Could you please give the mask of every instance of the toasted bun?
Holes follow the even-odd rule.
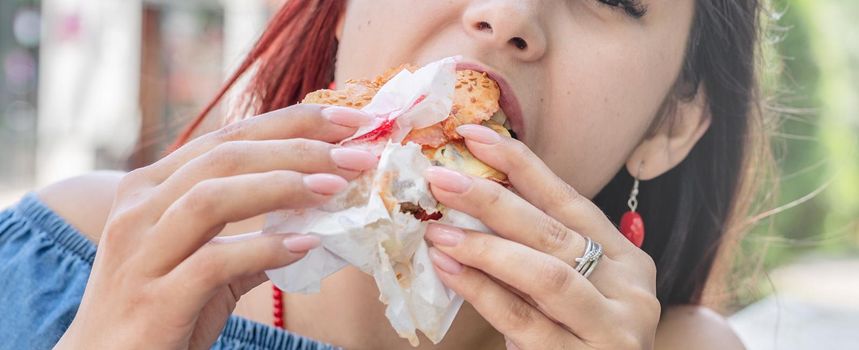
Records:
[[[359,109],[364,107],[387,81],[403,69],[407,69],[410,71],[415,71],[416,67],[409,65],[402,65],[399,67],[390,69],[381,75],[371,80],[348,80],[342,88],[336,90],[324,89],[315,91],[307,94],[301,103],[306,104],[315,104],[334,105]]]
[[[402,142],[412,142],[422,145],[423,153],[435,164],[468,174],[485,178],[507,185],[508,183],[506,175],[492,168],[475,158],[468,150],[462,137],[455,131],[456,127],[465,124],[482,124],[505,136],[511,135],[499,121],[489,119],[499,110],[500,90],[496,82],[488,77],[486,73],[470,70],[459,70],[457,74],[457,79],[451,113],[444,121],[426,128],[412,130]],[[380,88],[392,77],[403,69],[415,70],[414,66],[404,65],[390,70],[371,80],[348,80],[341,89],[333,90],[325,89],[312,92],[305,97],[301,103],[333,105],[359,109],[367,105]]]

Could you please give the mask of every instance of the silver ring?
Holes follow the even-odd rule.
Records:
[[[594,241],[589,237],[586,237],[586,245],[584,253],[581,258],[576,258],[577,265],[575,267],[576,271],[582,274],[587,279],[594,270],[603,254],[602,246],[598,243]]]

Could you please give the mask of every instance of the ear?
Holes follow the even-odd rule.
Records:
[[[711,117],[707,107],[706,92],[700,85],[695,96],[692,100],[676,102],[676,107],[667,109],[671,115],[662,116],[663,120],[660,125],[635,148],[626,164],[627,170],[634,176],[638,176],[640,180],[649,180],[668,172],[683,160],[708,129],[711,123]]]

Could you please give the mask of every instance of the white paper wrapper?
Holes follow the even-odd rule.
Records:
[[[418,345],[416,330],[420,330],[434,343],[440,342],[448,330],[463,300],[441,283],[428,256],[428,247],[423,238],[427,224],[408,214],[400,213],[399,202],[415,203],[433,213],[437,205],[421,173],[432,164],[421,152],[421,146],[413,143],[401,145],[401,141],[412,128],[421,128],[443,121],[451,110],[455,80],[455,58],[445,58],[424,67],[413,73],[404,70],[387,82],[363,110],[378,117],[375,124],[361,129],[344,142],[344,146],[368,149],[380,155],[379,165],[375,171],[366,172],[350,184],[348,189],[318,209],[277,211],[269,214],[263,232],[313,234],[321,237],[322,245],[312,250],[301,260],[286,267],[267,271],[268,277],[280,288],[289,293],[318,292],[322,279],[350,264],[373,276],[380,291],[380,300],[387,305],[386,315],[394,329],[414,346]],[[469,229],[488,231],[479,221],[465,214],[447,209],[440,222]],[[396,125],[388,137],[367,142],[362,136],[391,121]]]

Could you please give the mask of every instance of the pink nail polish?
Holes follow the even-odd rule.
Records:
[[[485,126],[474,124],[465,124],[456,128],[457,133],[469,140],[470,140],[489,145],[493,145],[499,143],[501,140],[501,136],[493,130]]]
[[[348,184],[346,180],[339,176],[331,174],[313,174],[303,176],[303,181],[306,187],[311,191],[318,194],[327,195],[335,194],[345,189]]]
[[[434,166],[427,169],[424,174],[426,179],[434,186],[436,186],[443,190],[458,193],[462,193],[468,190],[473,181],[471,178],[452,170],[436,166]]]
[[[359,171],[371,169],[375,167],[378,161],[376,157],[369,152],[361,150],[349,148],[335,148],[330,151],[330,155],[333,161],[338,167],[349,170],[355,170]]]
[[[455,227],[433,223],[428,225],[425,236],[436,245],[445,246],[456,246],[464,240],[466,234],[460,229]]]
[[[326,118],[332,123],[349,127],[358,127],[371,124],[374,118],[374,117],[358,109],[336,106],[330,106],[321,111],[322,116]]]
[[[319,246],[321,243],[320,237],[309,235],[294,235],[284,239],[282,242],[285,247],[291,252],[296,253],[302,253]]]
[[[432,247],[429,250],[429,255],[434,264],[444,271],[451,274],[458,274],[463,271],[463,266],[457,261],[452,258],[446,254],[436,248]]]

